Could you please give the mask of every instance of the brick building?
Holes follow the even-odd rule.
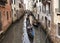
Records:
[[[7,30],[8,27],[12,22],[11,9],[11,5],[10,0],[0,0],[0,30],[1,32],[0,33]]]

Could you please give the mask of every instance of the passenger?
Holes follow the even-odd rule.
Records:
[[[26,25],[28,26],[30,23],[29,17],[27,17],[26,20]]]
[[[34,35],[33,29],[31,25],[30,24],[27,28],[27,32],[29,37],[33,39]]]

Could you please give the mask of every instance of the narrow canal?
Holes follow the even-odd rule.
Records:
[[[38,27],[40,28],[36,28],[32,26],[33,31],[32,32],[31,36],[29,37],[28,33],[30,32],[27,32],[27,28],[25,27],[27,27],[26,22],[27,15],[25,14],[26,15],[11,25],[8,29],[4,36],[4,38],[0,43],[50,43],[49,39],[47,39],[47,42],[45,42],[46,36],[45,32],[41,29],[43,28]],[[39,26],[40,26],[40,25],[39,24]]]
[[[23,28],[23,43],[30,43],[30,42],[27,31],[26,26],[26,19],[27,15],[25,15],[24,17],[24,21],[23,25],[24,23]]]
[[[25,14],[24,18],[23,29],[23,43],[33,43],[33,38],[35,38],[31,36],[34,36],[34,28],[33,27],[31,28],[29,21],[27,19],[28,16],[27,15],[29,14]],[[29,33],[30,33],[30,34],[29,35]]]
[[[4,35],[4,37],[1,41],[0,43],[22,43],[23,30],[23,25],[24,17],[23,17],[17,21],[10,26]]]

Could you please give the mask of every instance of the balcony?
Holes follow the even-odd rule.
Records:
[[[46,0],[42,0],[42,2],[45,6],[46,4]]]
[[[21,3],[23,3],[23,0],[20,0]]]
[[[50,0],[42,0],[43,5],[44,4],[49,3],[52,1]]]
[[[0,6],[3,5],[4,6],[7,2],[7,0],[0,0]]]
[[[50,0],[46,0],[47,3],[50,3],[52,1]]]

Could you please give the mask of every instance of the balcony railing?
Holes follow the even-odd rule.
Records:
[[[45,6],[46,4],[46,0],[42,0],[42,2]]]
[[[50,0],[45,0],[48,1],[52,1]]]
[[[50,0],[42,0],[43,4],[50,3],[52,1]]]
[[[50,3],[52,1],[50,0],[46,0],[46,2]]]

